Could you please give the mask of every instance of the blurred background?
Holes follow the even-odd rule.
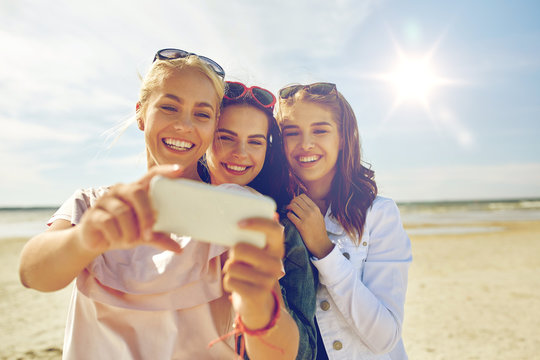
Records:
[[[405,314],[404,340],[410,359],[521,359],[538,357],[540,333],[540,140],[540,2],[536,1],[320,0],[243,0],[67,1],[0,0],[0,319],[0,359],[59,358],[70,288],[49,295],[27,290],[20,285],[16,271],[19,251],[30,236],[44,230],[48,217],[78,188],[134,181],[146,171],[143,135],[134,125],[116,140],[112,130],[134,115],[141,75],[145,75],[157,50],[171,46],[213,58],[226,70],[226,79],[261,86],[275,92],[290,83],[333,82],[349,101],[358,117],[364,160],[374,168],[380,194],[396,199],[414,247]]]
[[[103,134],[134,114],[139,88],[139,74],[146,74],[156,50],[171,46],[211,57],[226,69],[226,78],[269,88],[274,92],[289,83],[334,82],[351,104],[357,116],[365,161],[372,165],[382,194],[400,201],[504,199],[540,197],[540,61],[540,4],[536,1],[459,1],[448,2],[416,1],[219,1],[62,1],[49,2],[0,0],[0,165],[0,206],[59,206],[76,188],[136,180],[145,170],[143,134],[133,126],[115,144]]]

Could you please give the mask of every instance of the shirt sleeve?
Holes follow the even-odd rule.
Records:
[[[99,188],[77,189],[61,206],[52,216],[46,224],[50,226],[55,221],[61,219],[69,221],[74,225],[78,224],[84,212],[94,205],[95,201],[107,191],[107,189],[103,187]]]
[[[408,271],[412,258],[410,241],[403,228],[396,203],[389,199],[380,198],[373,205],[367,216],[365,229],[369,234],[369,247],[364,266],[356,267],[342,255],[337,246],[323,259],[311,259],[319,272],[321,284],[325,285],[330,295],[345,319],[371,351],[375,353],[385,353],[391,351],[401,338]]]

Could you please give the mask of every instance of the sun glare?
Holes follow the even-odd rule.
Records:
[[[412,101],[421,103],[427,105],[428,99],[430,92],[438,83],[438,78],[434,73],[427,59],[403,58],[392,73],[388,74],[388,79],[392,84],[396,91],[399,103],[406,101]]]
[[[474,136],[459,120],[451,111],[444,110],[443,102],[435,96],[443,96],[442,92],[436,93],[440,89],[447,86],[466,85],[466,81],[459,79],[444,77],[439,74],[435,65],[435,53],[442,38],[439,38],[428,51],[420,54],[406,53],[398,43],[394,41],[396,60],[394,67],[384,72],[367,74],[362,76],[386,83],[394,90],[394,100],[388,111],[387,115],[380,121],[382,130],[402,105],[422,106],[428,119],[432,122],[435,128],[448,130],[462,147],[470,147],[474,145]],[[405,114],[412,109],[403,109]],[[407,121],[408,117],[397,118]]]
[[[454,83],[454,81],[440,76],[433,65],[433,59],[438,41],[430,50],[422,54],[406,54],[397,43],[395,43],[396,55],[396,62],[394,68],[386,72],[374,75],[373,77],[385,82],[393,87],[395,95],[395,100],[391,110],[395,109],[400,105],[404,103],[418,104],[429,110],[430,101],[434,91],[440,87],[449,85]]]

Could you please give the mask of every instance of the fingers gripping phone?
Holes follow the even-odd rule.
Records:
[[[156,175],[150,182],[150,196],[153,206],[157,213],[157,217],[153,230],[157,232],[173,233],[177,235],[189,236],[196,240],[208,242],[226,246],[232,246],[238,242],[245,242],[263,248],[266,242],[265,236],[262,232],[240,229],[237,224],[240,220],[255,217],[273,219],[276,208],[274,200],[268,197],[251,193],[248,189],[236,189],[226,188],[186,179],[171,179]]]

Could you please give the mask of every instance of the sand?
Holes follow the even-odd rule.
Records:
[[[410,359],[505,359],[540,359],[540,221],[479,224],[470,224],[476,226],[502,227],[502,231],[461,235],[411,236],[414,257],[409,276],[409,285],[405,310],[404,340]]]
[[[539,358],[540,346],[540,221],[479,224],[471,224],[472,227],[485,227],[502,228],[497,232],[450,235],[411,235],[414,258],[409,277],[409,288],[405,310],[404,341],[410,359],[499,359],[510,360]],[[0,239],[0,359],[60,359],[66,311],[71,291],[70,287],[55,293],[41,293],[24,288],[19,284],[17,272],[18,255],[26,239]]]
[[[14,239],[0,239],[0,355],[0,359],[60,359],[63,340],[63,334],[68,305],[71,294],[71,286],[60,291],[52,293],[43,293],[25,288],[20,284],[18,276],[18,258],[21,250],[27,238],[16,238]]]

